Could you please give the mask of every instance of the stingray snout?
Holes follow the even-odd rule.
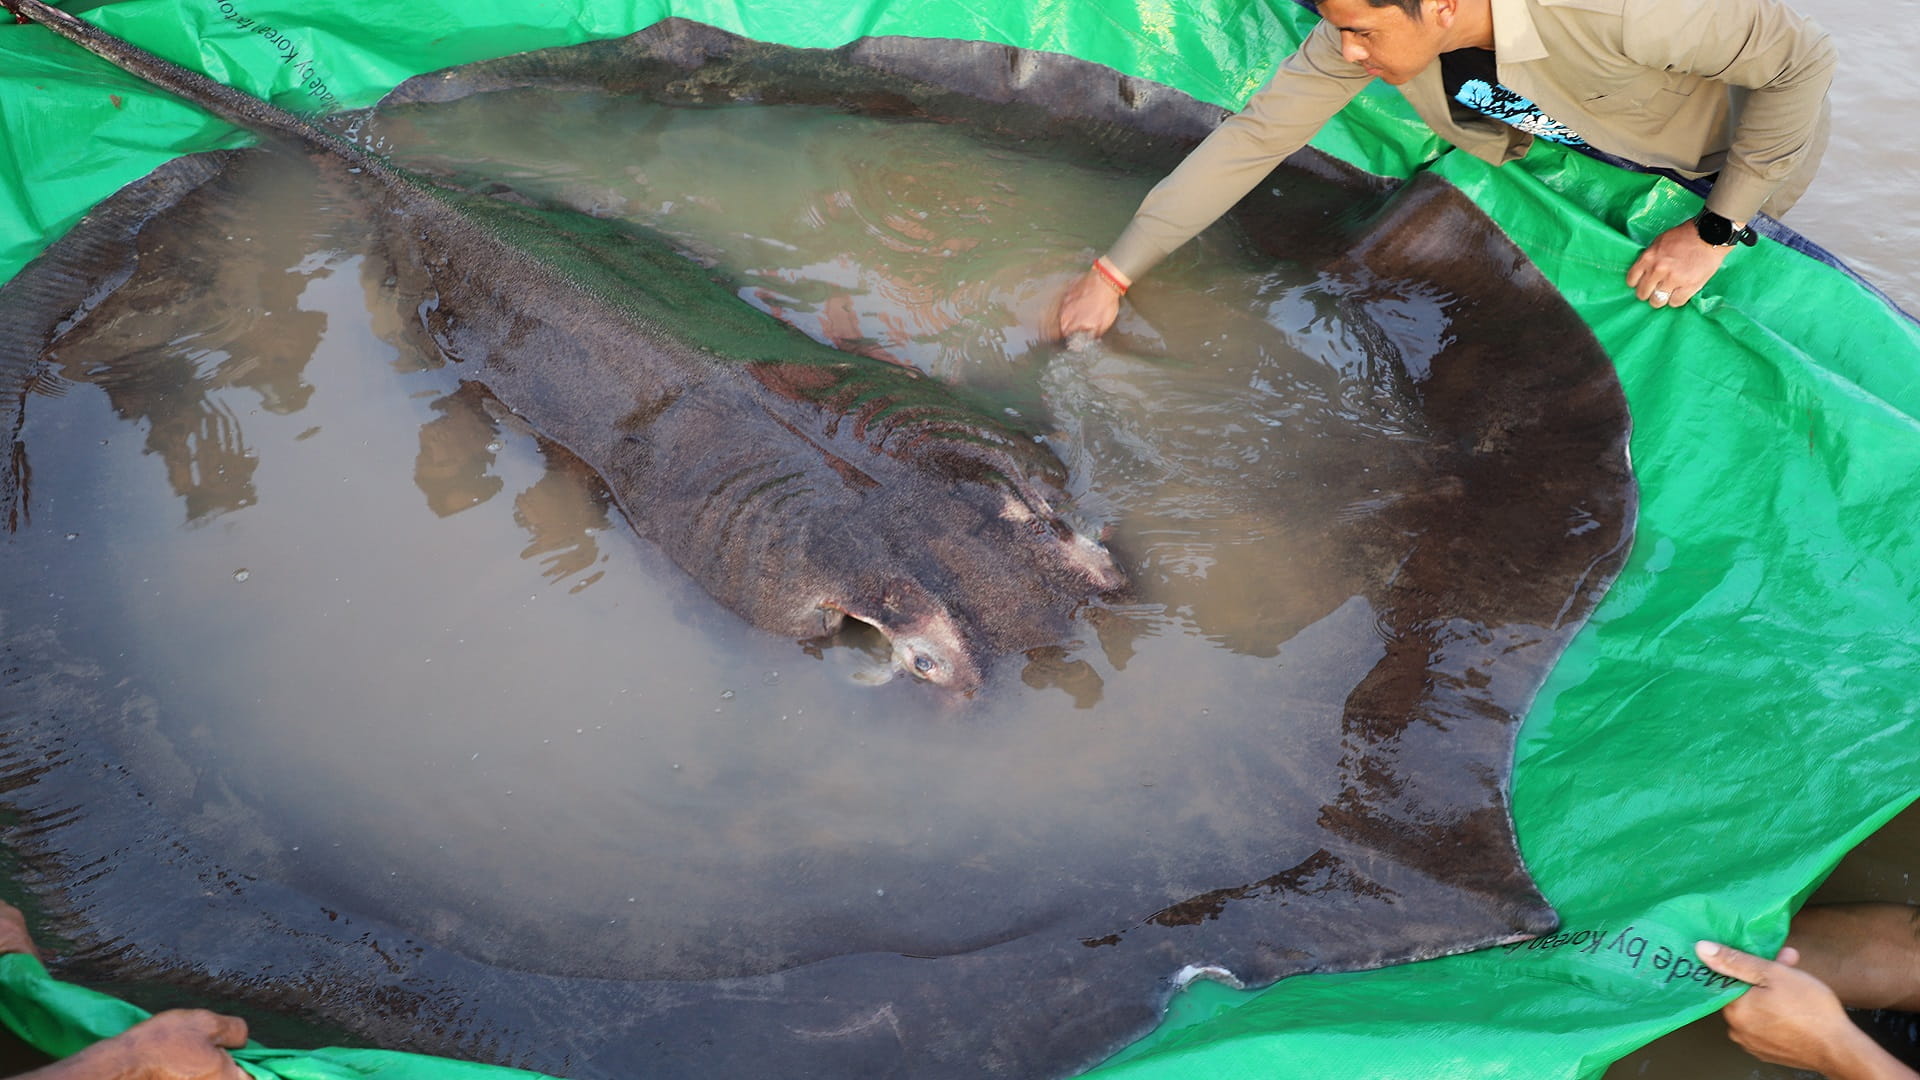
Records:
[[[963,621],[945,604],[914,580],[902,578],[889,583],[870,601],[823,601],[820,606],[873,627],[888,641],[895,669],[912,677],[971,697],[985,682],[985,673],[981,650],[965,630]]]

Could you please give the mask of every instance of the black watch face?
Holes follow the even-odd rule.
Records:
[[[1702,212],[1695,221],[1698,234],[1704,242],[1717,246],[1727,246],[1732,242],[1733,228],[1732,221],[1711,212]]]

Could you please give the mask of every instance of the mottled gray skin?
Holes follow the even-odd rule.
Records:
[[[1066,640],[1075,610],[1125,581],[1104,547],[1067,526],[1050,503],[1063,471],[1046,449],[914,370],[830,349],[742,303],[661,237],[627,226],[456,191],[394,166],[308,121],[159,59],[35,0],[8,0],[9,7],[127,70],[264,136],[301,145],[322,162],[346,167],[371,201],[402,302],[430,343],[539,431],[597,469],[628,519],[717,600],[760,629],[807,639],[831,633],[848,617],[869,623],[887,637],[900,670],[967,695],[981,688],[991,657]]]
[[[597,469],[631,522],[719,601],[763,629],[802,638],[828,634],[850,616],[886,633],[902,671],[965,692],[979,688],[989,657],[1059,641],[1068,634],[1074,609],[1123,581],[1106,551],[1062,522],[1044,489],[1062,480],[1058,462],[1033,440],[971,407],[944,385],[908,369],[825,348],[741,303],[665,243],[614,224],[457,193],[396,173],[381,186],[392,228],[386,245],[402,297],[422,297],[420,329],[450,359],[477,362],[475,377],[535,427]]]

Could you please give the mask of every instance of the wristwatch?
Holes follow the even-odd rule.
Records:
[[[1742,227],[1737,230],[1729,219],[1709,210],[1704,210],[1694,219],[1697,232],[1702,241],[1715,247],[1731,247],[1737,244],[1754,245],[1758,236],[1751,227]]]

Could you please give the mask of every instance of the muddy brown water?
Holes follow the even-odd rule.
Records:
[[[66,733],[36,710],[33,737],[53,761],[121,769],[115,796],[35,809],[34,830],[83,820],[104,874],[56,883],[91,962],[122,973],[176,962],[225,987],[262,962],[256,945],[218,939],[188,895],[128,906],[138,864],[267,904],[330,935],[394,926],[466,964],[569,980],[752,979],[835,957],[970,956],[1044,932],[1152,973],[1127,985],[1136,1018],[1180,961],[1244,954],[1257,971],[1306,967],[1324,946],[1344,967],[1467,947],[1543,917],[1504,830],[1504,782],[1516,714],[1622,554],[1632,495],[1619,459],[1625,414],[1598,347],[1567,351],[1594,419],[1567,437],[1469,378],[1507,347],[1442,349],[1477,303],[1427,284],[1251,259],[1229,234],[1185,254],[1100,348],[1061,355],[1034,340],[1045,305],[1153,180],[1151,174],[973,142],[952,124],[871,122],[823,108],[666,108],[594,95],[524,92],[395,113],[363,133],[429,169],[657,227],[739,285],[738,296],[833,346],[932,371],[1053,432],[1087,529],[1108,526],[1138,589],[1086,618],[1080,639],[1005,661],[974,702],[895,678],[860,634],[801,644],[749,629],[628,532],[593,477],[436,359],[408,350],[353,200],[301,160],[257,154],[142,233],[143,251],[173,272],[135,277],[58,344],[26,410],[29,524],[8,541],[9,650],[34,700],[86,709],[93,731]],[[1194,958],[1144,950],[1177,927],[1252,918],[1248,892],[1300,904],[1281,943],[1218,931]],[[1382,554],[1430,518],[1499,547],[1520,559],[1433,581],[1439,554]],[[1534,426],[1602,490],[1525,475],[1522,515],[1462,493],[1515,490],[1502,468]],[[389,1033],[452,1010],[439,1050],[485,1043],[491,1032],[438,990],[434,1000],[379,1008]],[[1577,553],[1546,587],[1513,577],[1542,546]],[[168,842],[128,849],[111,837],[166,820]],[[1082,924],[1107,908],[1160,920],[1154,928]],[[1378,680],[1392,655],[1413,656],[1413,682]],[[293,930],[273,967],[318,940]],[[1457,828],[1465,853],[1417,837]],[[1421,615],[1457,590],[1468,609]],[[1206,911],[1154,913],[1190,897]],[[1508,595],[1529,614],[1499,619]]]
[[[1231,796],[1239,748],[1261,742],[1276,656],[1306,655],[1326,686],[1353,685],[1380,656],[1380,646],[1326,650],[1314,640],[1366,641],[1377,613],[1356,596],[1290,645],[1326,594],[1309,559],[1248,565],[1288,523],[1251,518],[1221,491],[1248,467],[1237,440],[1272,430],[1269,453],[1403,438],[1410,421],[1362,348],[1312,361],[1276,336],[1239,360],[1231,349],[1176,366],[1103,348],[1050,370],[1027,356],[1032,316],[1064,279],[1063,254],[1138,199],[1141,182],[988,154],[939,125],[887,125],[822,110],[645,108],[588,95],[526,93],[437,108],[382,130],[427,164],[437,143],[520,189],[656,224],[749,281],[741,296],[824,338],[871,348],[961,381],[1002,386],[1007,410],[1036,409],[1045,376],[1063,393],[1114,398],[1112,425],[1067,451],[1105,452],[1103,496],[1145,510],[1122,538],[1142,579],[1179,586],[1175,597],[1119,611],[1111,633],[1032,661],[1016,657],[988,703],[964,703],[890,674],[873,641],[857,634],[807,647],[746,627],[628,532],[591,477],[447,371],[390,345],[352,219],[299,159],[264,161],[230,202],[197,211],[167,243],[212,243],[204,281],[153,281],[122,292],[112,319],[57,355],[69,392],[31,407],[32,528],[17,537],[7,561],[35,583],[45,620],[73,628],[158,698],[159,739],[195,778],[180,798],[201,841],[491,962],[596,975],[757,974],[807,960],[824,924],[865,925],[887,910],[939,912],[869,946],[915,952],[970,947],[1022,904],[1015,866],[1039,858],[1072,877],[1098,878],[1172,823],[1220,842],[1155,845],[1156,870],[1197,894],[1217,884],[1216,870],[1181,853],[1236,845],[1261,862],[1275,807]],[[1267,766],[1302,790],[1339,770],[1340,745],[1288,740]],[[928,896],[927,864],[972,867],[989,907]],[[1352,492],[1357,464],[1330,453],[1301,482]],[[1268,380],[1291,396],[1297,427],[1288,433],[1246,388]],[[742,880],[785,881],[778,909]],[[1178,399],[1178,420],[1155,428],[1149,413]],[[770,173],[790,199],[764,195]]]

